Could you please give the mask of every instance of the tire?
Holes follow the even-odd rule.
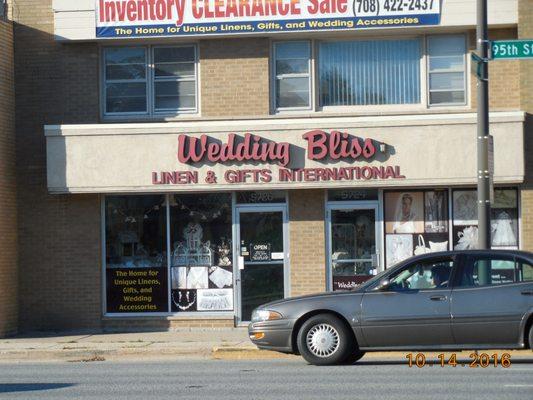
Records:
[[[532,323],[529,329],[528,341],[529,349],[533,350],[533,325]]]
[[[344,360],[343,364],[348,365],[353,365],[365,355],[365,352],[359,351],[357,350],[351,354]]]
[[[298,333],[297,340],[298,349],[303,358],[309,363],[315,365],[335,365],[342,364],[357,351],[352,335],[344,323],[336,316],[329,314],[320,314],[311,318],[304,323]]]

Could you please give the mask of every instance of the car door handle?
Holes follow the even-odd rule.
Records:
[[[447,296],[441,295],[433,295],[435,296],[430,296],[429,299],[433,301],[443,301],[447,300]]]
[[[533,290],[525,290],[521,291],[521,294],[524,295],[531,295],[529,296],[533,295]]]

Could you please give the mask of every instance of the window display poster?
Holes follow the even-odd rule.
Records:
[[[448,221],[449,217],[448,208],[448,192],[444,189],[439,191],[428,191],[424,193],[425,223],[425,232],[430,233],[437,233],[448,232]]]
[[[147,313],[168,312],[168,302],[167,271],[167,267],[161,267],[157,268],[106,268],[107,295],[107,313]]]
[[[471,225],[477,225],[477,192],[474,190],[457,190],[453,192],[453,224],[462,226]]]
[[[448,222],[450,217],[448,203],[448,189],[434,189],[430,190],[404,191],[385,192],[385,214],[386,236],[385,244],[386,264],[387,268],[414,255],[418,255],[448,250],[450,246]]]
[[[395,234],[403,234],[424,233],[424,193],[420,191],[418,192],[391,192],[387,193],[385,207],[386,229],[386,233]]]

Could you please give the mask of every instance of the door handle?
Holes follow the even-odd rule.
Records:
[[[447,300],[447,296],[441,295],[433,295],[435,296],[430,296],[429,299],[433,301],[443,301]]]
[[[533,290],[525,290],[521,291],[522,296],[523,295],[527,295],[532,296],[533,294]]]

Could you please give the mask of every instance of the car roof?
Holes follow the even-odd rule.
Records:
[[[409,262],[413,261],[420,260],[437,257],[447,257],[461,255],[496,255],[519,256],[525,258],[533,262],[533,253],[521,250],[509,249],[474,249],[472,250],[457,250],[437,252],[427,253],[409,258],[410,259],[404,260]]]
[[[413,262],[440,257],[451,257],[459,255],[493,255],[518,256],[526,259],[533,264],[533,253],[521,250],[507,249],[489,249],[483,250],[476,249],[472,250],[457,250],[437,252],[427,253],[411,257],[400,262],[386,269],[388,271],[395,270]]]

